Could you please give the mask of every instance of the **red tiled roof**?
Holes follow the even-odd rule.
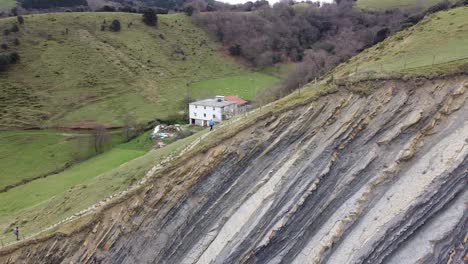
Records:
[[[236,96],[225,96],[224,99],[226,101],[230,101],[234,102],[240,106],[246,105],[248,102],[245,100]]]

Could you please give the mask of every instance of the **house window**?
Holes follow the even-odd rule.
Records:
[[[206,109],[206,106],[204,106],[204,109]]]
[[[195,112],[194,115],[195,116],[198,114]]]
[[[216,118],[216,116],[217,115],[213,114],[213,118]]]
[[[213,107],[213,110],[215,110],[215,107]]]
[[[204,113],[204,117],[206,117],[206,113]]]
[[[197,105],[195,105],[195,108],[197,108]]]

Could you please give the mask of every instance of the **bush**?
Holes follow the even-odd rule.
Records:
[[[120,7],[117,9],[121,12],[133,13],[137,13],[137,10],[135,8],[128,6],[122,6],[124,7]]]
[[[334,53],[333,52],[335,48],[335,46],[327,42],[319,42],[313,45],[314,50],[315,49],[321,49],[326,51],[330,53]]]
[[[194,7],[192,5],[188,5],[184,10],[184,12],[185,12],[187,16],[192,16],[194,12]]]
[[[17,24],[13,24],[10,30],[12,32],[18,32],[19,30],[19,28]]]
[[[236,44],[230,47],[229,48],[229,53],[233,56],[240,56],[241,54],[241,46],[238,44]]]
[[[101,9],[98,10],[101,12],[115,12],[116,10],[117,9],[113,6],[104,5]]]
[[[12,53],[8,53],[0,54],[0,70],[5,70],[8,65],[17,63],[19,61],[20,57],[17,52],[10,52]]]
[[[446,0],[443,1],[432,6],[428,8],[427,12],[430,13],[434,13],[439,11],[446,10],[450,7],[450,3]]]
[[[116,19],[114,19],[109,27],[110,30],[116,32],[120,31],[121,27],[120,21]]]
[[[0,46],[2,49],[7,50],[8,49],[8,45],[6,43],[2,43]]]
[[[147,25],[152,26],[156,26],[157,24],[157,17],[156,13],[153,9],[149,8],[148,8],[146,9],[145,9],[142,16],[143,16],[143,22]]]
[[[20,42],[18,38],[15,38],[13,42],[15,46],[16,44],[16,46],[20,45]]]
[[[6,36],[10,34],[10,30],[9,29],[5,29],[3,32],[3,36],[4,35]]]
[[[21,16],[17,16],[17,20],[20,25],[23,24],[24,24],[24,18]]]

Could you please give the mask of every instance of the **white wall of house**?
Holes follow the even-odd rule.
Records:
[[[223,111],[221,107],[213,107],[196,105],[190,104],[189,107],[189,117],[191,121],[193,119],[198,120],[203,120],[208,121],[212,119],[216,122],[220,122],[222,121],[222,117]],[[199,125],[203,125],[201,124],[196,124]]]

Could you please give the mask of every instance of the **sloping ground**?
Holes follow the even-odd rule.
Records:
[[[357,81],[334,80],[312,86],[255,112],[237,122],[219,128],[205,138],[197,147],[152,176],[143,185],[112,201],[94,213],[37,237],[0,250],[0,262],[11,263],[314,263],[463,263],[466,253],[466,226],[468,222],[466,211],[468,163],[468,80],[466,68],[461,67],[450,75],[427,78],[407,73],[402,77]]]
[[[356,4],[357,8],[372,10],[384,10],[398,8],[404,9],[419,8],[427,8],[438,3],[442,2],[442,0],[358,0]],[[450,0],[450,2],[457,2],[454,0]]]
[[[334,70],[335,75],[340,78],[357,76],[359,78],[363,77],[367,79],[377,77],[394,76],[398,74],[407,74],[429,76],[436,76],[449,73],[454,71],[458,72],[461,67],[466,67],[468,60],[468,21],[466,18],[468,15],[468,6],[454,9],[437,13],[427,17],[415,26],[403,31],[399,32],[380,43],[368,49],[354,57],[347,62],[340,65]]]
[[[292,108],[259,114],[254,125],[246,124],[241,131],[204,151],[186,156],[156,176],[143,187],[96,215],[95,219],[70,236],[54,235],[41,242],[28,242],[23,247],[1,250],[0,261],[35,263],[43,262],[106,263],[298,263],[315,262],[342,263],[414,263],[418,261],[437,263],[450,259],[459,264],[464,256],[463,246],[467,220],[464,212],[468,167],[468,92],[468,78],[459,76],[446,80],[426,80],[424,84],[397,80],[379,82],[377,90],[371,96],[361,96],[343,90],[305,102]],[[214,137],[229,133],[226,129],[219,129]]]
[[[50,175],[45,178],[31,181],[11,189],[6,192],[0,192],[0,245],[8,244],[15,241],[10,232],[13,226],[20,225],[22,238],[29,237],[73,216],[101,202],[108,197],[123,191],[135,184],[156,164],[176,155],[204,133],[202,132],[177,141],[161,149],[154,149],[147,152],[144,146],[146,134],[127,143],[119,145],[109,151],[78,164],[58,174]],[[142,141],[138,142],[141,137]]]
[[[0,88],[3,92],[0,96],[0,128],[22,127],[68,126],[78,127],[97,122],[108,125],[122,125],[128,118],[139,123],[158,118],[167,118],[175,115],[182,109],[188,83],[220,77],[237,76],[252,72],[219,52],[220,46],[212,41],[204,31],[193,24],[188,16],[181,14],[159,16],[159,27],[150,27],[143,24],[141,14],[117,13],[56,13],[24,16],[25,23],[19,26],[19,32],[0,37],[0,42],[8,44],[8,51],[17,51],[21,57],[20,63],[10,67],[8,71],[0,74]],[[16,22],[16,18],[0,19],[0,30],[8,29]],[[121,24],[121,32],[109,32],[109,26],[114,19],[118,19]],[[18,47],[14,43],[15,37],[20,41]]]

